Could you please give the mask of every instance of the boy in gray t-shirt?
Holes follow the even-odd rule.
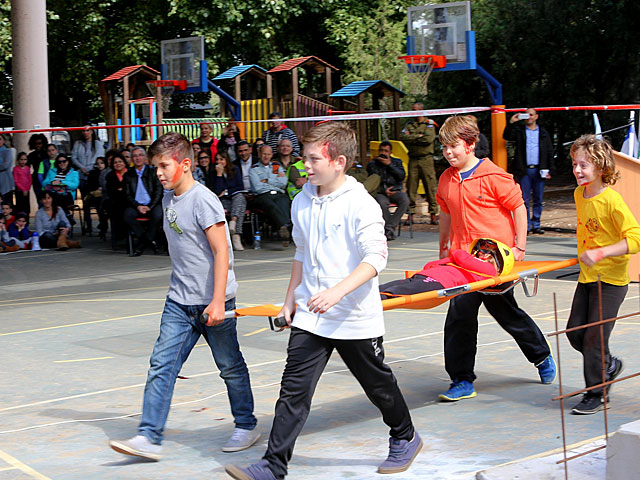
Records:
[[[157,175],[166,191],[163,198],[164,226],[172,262],[172,272],[170,286],[161,320],[160,333],[151,356],[143,403],[143,410],[137,436],[127,440],[111,440],[110,447],[121,453],[157,460],[161,458],[161,443],[177,375],[201,335],[205,338],[211,349],[215,362],[226,385],[236,429],[222,451],[229,452],[244,450],[255,443],[260,435],[255,428],[257,421],[253,413],[254,406],[248,370],[238,344],[235,318],[225,318],[225,312],[234,310],[237,285],[233,269],[233,255],[223,207],[215,194],[194,180],[190,168],[193,156],[190,142],[180,134],[172,132],[158,138],[148,152],[157,169]],[[205,325],[199,319],[204,314],[209,316]]]

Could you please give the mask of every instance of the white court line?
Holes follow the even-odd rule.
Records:
[[[43,475],[36,471],[32,468],[5,452],[0,449],[0,458],[10,465],[28,475],[39,480],[52,480],[44,475]]]

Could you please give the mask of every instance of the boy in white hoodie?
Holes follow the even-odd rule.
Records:
[[[233,478],[242,480],[283,479],[297,438],[308,416],[312,397],[318,381],[332,353],[336,349],[369,398],[381,411],[384,422],[390,427],[389,456],[378,468],[378,473],[395,473],[407,470],[423,445],[413,426],[408,408],[389,366],[385,364],[383,347],[384,321],[378,289],[378,273],[386,266],[387,250],[382,213],[378,204],[354,178],[345,175],[358,153],[355,132],[344,123],[332,122],[313,127],[303,138],[305,157],[304,162],[309,180],[293,201],[291,214],[296,251],[289,286],[280,316],[284,316],[291,328],[287,361],[266,454],[261,461],[248,467],[226,465],[226,472]]]

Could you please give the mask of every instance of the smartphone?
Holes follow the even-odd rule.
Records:
[[[522,120],[528,119],[530,118],[530,114],[526,113],[523,113],[519,114],[518,118]]]

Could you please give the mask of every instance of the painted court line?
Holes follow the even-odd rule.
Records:
[[[44,475],[43,475],[36,471],[32,468],[5,452],[0,449],[0,458],[9,464],[14,468],[19,470],[28,475],[39,480],[52,480]]]
[[[107,359],[111,359],[115,357],[108,356],[104,356],[106,357],[102,357],[86,358],[82,359],[64,360],[54,361],[54,363],[67,363],[78,362],[93,361]]]
[[[39,300],[49,298],[58,298],[74,296],[94,295],[97,294],[103,295],[111,293],[124,292],[128,292],[146,290],[153,290],[165,287],[141,287],[139,288],[123,289],[107,290],[77,293],[50,295],[35,297],[29,297],[28,300]],[[19,302],[27,299],[18,299],[16,300],[0,300],[0,306],[10,306],[15,302]]]

